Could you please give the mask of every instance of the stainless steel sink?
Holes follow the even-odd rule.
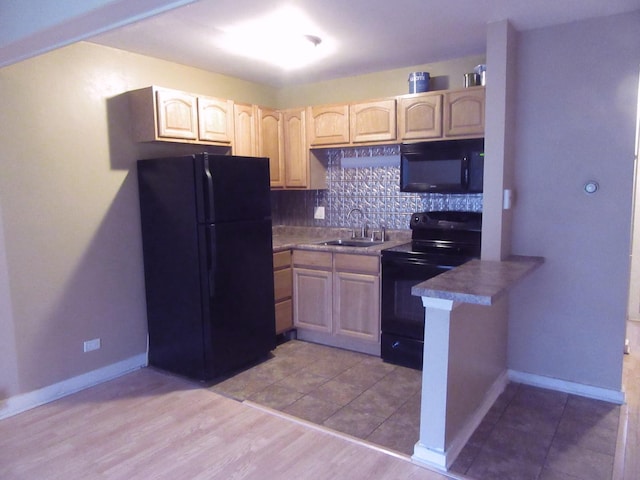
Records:
[[[320,241],[319,245],[333,246],[354,247],[368,247],[383,244],[381,243],[385,243],[381,241],[375,241],[367,239],[337,239],[329,241],[321,242]]]

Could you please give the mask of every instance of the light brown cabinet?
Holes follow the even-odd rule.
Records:
[[[448,91],[406,95],[398,97],[398,137],[400,141],[428,140],[438,140],[452,138],[475,138],[484,136],[485,92],[485,87],[472,87],[461,90]]]
[[[284,160],[282,136],[282,113],[278,110],[262,107],[257,107],[257,136],[258,142],[257,155],[261,157],[267,157],[269,160],[271,187],[283,187],[285,183],[284,170]]]
[[[201,141],[232,145],[234,138],[233,101],[209,97],[197,96],[198,114],[198,126],[199,130],[198,139]]]
[[[335,335],[356,342],[363,342],[371,346],[380,344],[380,262],[379,257],[336,253],[334,257],[333,302],[333,323]]]
[[[323,338],[329,338],[332,331],[332,254],[327,252],[313,252],[293,250],[293,321],[297,331],[298,338],[304,339]]]
[[[281,111],[255,105],[235,104],[235,138],[232,152],[236,155],[265,156],[270,159],[271,189],[326,189],[326,162],[319,160],[317,156],[310,152],[306,140],[306,108],[290,109]]]
[[[294,310],[294,325],[297,329],[298,338],[371,354],[380,355],[380,258],[376,256],[294,250],[293,256]]]
[[[241,156],[256,156],[257,147],[256,118],[256,107],[253,105],[236,103],[234,106],[234,133],[233,154]]]
[[[305,109],[291,109],[283,111],[283,133],[282,137],[283,143],[283,148],[285,187],[292,188],[304,188],[309,186],[309,155],[306,141],[305,122]]]
[[[152,86],[129,92],[129,102],[134,139],[139,142],[162,141],[181,142],[214,145],[231,146],[234,137],[233,128],[233,102],[211,97],[202,97],[192,94],[175,90]]]
[[[442,138],[442,94],[438,93],[427,93],[423,94],[415,94],[398,98],[398,122],[399,136],[401,141],[410,140],[437,139]]]
[[[198,136],[197,97],[193,95],[175,91],[158,89],[155,93],[157,121],[157,137],[174,138],[196,140]],[[147,92],[152,95],[154,92]]]
[[[341,145],[369,144],[394,142],[397,138],[396,117],[396,98],[346,104],[340,104],[308,107],[309,124],[308,133],[310,148]]]
[[[349,112],[350,120],[350,139],[352,143],[390,142],[395,141],[397,137],[396,118],[396,99],[386,99],[384,100],[351,104]]]
[[[485,87],[473,87],[462,90],[454,91],[449,91],[444,94],[444,122],[443,133],[445,137],[454,137],[483,136],[485,124],[484,122],[485,114]]]
[[[310,147],[321,147],[329,145],[344,144],[348,144],[350,139],[349,104],[337,104],[335,105],[313,106],[308,108],[309,115],[308,138]]]
[[[293,292],[292,281],[291,254],[290,250],[273,253],[274,277],[275,315],[276,321],[276,334],[281,334],[293,328],[293,321],[292,300]]]
[[[326,160],[310,149],[307,142],[307,110],[303,108],[285,110],[282,112],[283,128],[283,149],[285,180],[284,189],[327,189],[326,166]]]

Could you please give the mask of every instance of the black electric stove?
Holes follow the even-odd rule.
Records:
[[[385,362],[421,369],[422,365],[424,330],[424,308],[420,297],[411,295],[411,288],[415,285],[458,266],[472,259],[480,257],[482,214],[477,212],[438,211],[440,212],[415,212],[411,217],[412,242],[382,250],[382,275],[381,356]]]

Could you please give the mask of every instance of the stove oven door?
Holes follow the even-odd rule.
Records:
[[[430,264],[428,260],[386,255],[383,251],[382,263],[381,357],[386,362],[418,369],[422,368],[424,328],[424,310],[421,297],[411,295],[411,288],[415,285],[446,271],[454,267]]]

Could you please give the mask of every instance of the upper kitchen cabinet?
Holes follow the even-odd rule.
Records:
[[[396,120],[396,99],[386,99],[384,100],[351,104],[349,112],[350,118],[350,138],[352,143],[360,143],[383,142],[395,141],[397,137]]]
[[[257,146],[256,120],[257,112],[257,108],[253,105],[235,103],[234,106],[234,133],[233,154],[240,156],[256,156]]]
[[[305,109],[291,109],[283,111],[283,146],[284,154],[285,186],[291,188],[307,188],[309,184],[309,171],[308,150],[306,142],[305,121]]]
[[[419,141],[440,140],[444,138],[475,138],[484,136],[485,87],[472,87],[459,90],[403,95],[398,98],[398,136],[400,141]]]
[[[233,144],[233,154],[238,155],[267,157],[270,161],[271,189],[326,189],[326,162],[318,160],[317,156],[309,150],[306,140],[306,107],[279,111],[275,109],[255,105],[239,104],[235,103],[234,108],[235,137]]]
[[[261,157],[265,157],[269,158],[271,185],[272,188],[281,188],[285,186],[284,158],[282,136],[282,113],[278,110],[262,107],[257,107],[257,122],[258,142],[257,155]]]
[[[196,140],[198,136],[197,97],[186,93],[174,91],[157,89],[155,93],[156,102],[157,124],[157,136],[160,137],[185,139]]]
[[[327,189],[326,169],[327,170],[326,160],[319,152],[315,152],[309,149],[306,139],[307,132],[306,128],[307,110],[303,108],[283,110],[283,145],[285,169],[285,188],[292,189]]]
[[[420,93],[399,97],[398,102],[398,124],[400,140],[413,140],[438,139],[442,137],[442,103],[443,97],[441,93]]]
[[[232,144],[234,139],[234,116],[233,102],[230,100],[199,96],[197,99],[198,111],[198,125],[199,129],[198,140],[207,141],[217,143]]]
[[[356,145],[394,142],[397,138],[396,119],[396,99],[384,99],[357,103],[317,106],[309,107],[308,113],[309,121],[308,135],[310,148],[316,148],[340,145]]]
[[[308,108],[308,138],[310,147],[320,147],[339,144],[349,144],[349,131],[350,127],[349,118],[349,104],[339,104],[337,105],[313,106]]]
[[[196,95],[179,91],[152,86],[129,92],[130,109],[132,117],[134,139],[141,142],[158,141],[165,141],[195,143],[230,146],[233,138],[233,129],[232,102],[205,97],[200,98]]]
[[[443,132],[445,137],[481,137],[484,135],[485,101],[485,87],[472,87],[461,90],[453,91],[448,91],[444,93],[444,121]]]

